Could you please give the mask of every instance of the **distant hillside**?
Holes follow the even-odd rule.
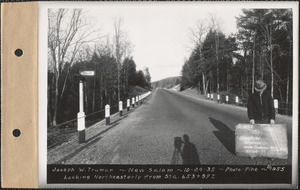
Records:
[[[178,77],[173,77],[167,78],[157,81],[151,83],[151,84],[153,88],[153,89],[158,88],[165,88],[169,89],[172,88],[177,85],[180,84],[181,78],[180,76],[176,76]]]

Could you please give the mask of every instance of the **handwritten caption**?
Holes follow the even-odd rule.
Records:
[[[172,184],[189,183],[225,183],[229,180],[236,180],[235,183],[243,183],[246,179],[247,183],[252,178],[253,183],[262,182],[276,183],[289,181],[291,166],[273,166],[269,165],[265,166],[187,166],[149,165],[129,166],[131,165],[74,165],[48,165],[48,169],[47,171],[48,175],[47,179],[48,183],[144,183],[148,184],[155,183],[168,183]],[[283,181],[272,181],[274,177]],[[262,176],[265,180],[261,180]]]
[[[288,154],[287,141],[286,130],[286,126],[281,124],[274,125],[258,124],[260,125],[241,124],[236,125],[236,148],[237,154],[241,156],[258,157],[262,156],[263,157],[276,158],[287,159]]]

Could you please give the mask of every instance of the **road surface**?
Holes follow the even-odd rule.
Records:
[[[186,96],[179,93],[163,89],[159,89],[154,91],[148,99],[140,106],[136,108],[125,117],[115,126],[104,133],[99,134],[101,138],[72,155],[63,160],[63,164],[181,164],[188,161],[205,165],[224,165],[240,165],[247,164],[251,165],[282,164],[291,164],[291,132],[292,122],[290,118],[281,116],[276,119],[277,123],[287,123],[289,144],[289,159],[251,158],[236,156],[235,151],[235,137],[234,128],[239,123],[248,123],[246,109],[232,105],[218,104],[218,103]],[[179,152],[176,152],[174,146],[174,138],[183,136],[188,137],[191,144],[188,150],[190,154],[189,158],[182,157]]]

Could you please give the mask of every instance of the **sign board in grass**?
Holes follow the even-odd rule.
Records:
[[[236,154],[240,156],[253,157],[261,157],[274,158],[287,159],[288,155],[288,145],[286,128],[286,124],[276,124],[272,125],[268,124],[238,124],[235,128],[236,153]]]

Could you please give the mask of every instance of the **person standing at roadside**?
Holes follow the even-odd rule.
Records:
[[[248,113],[248,117],[250,121],[251,124],[256,124],[254,123],[261,124],[275,124],[275,110],[272,96],[266,90],[267,86],[264,82],[263,80],[257,80],[255,84],[255,93],[251,94],[248,99],[247,109]]]

